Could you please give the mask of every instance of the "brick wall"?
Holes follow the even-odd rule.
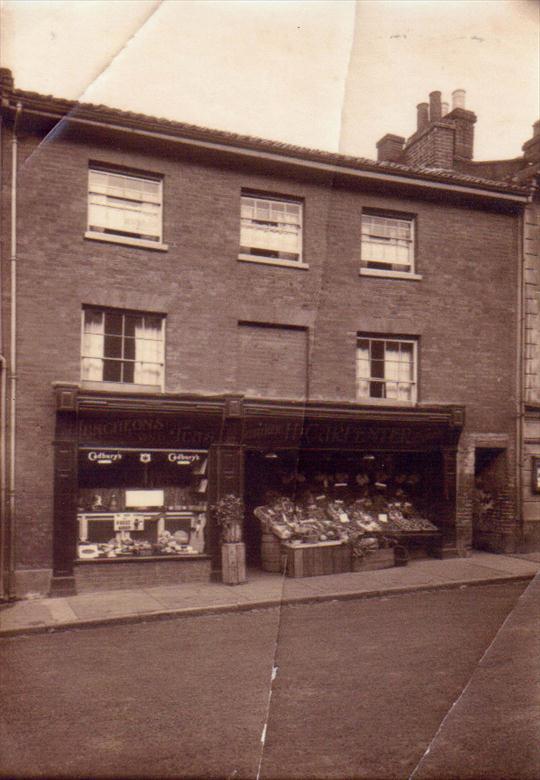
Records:
[[[407,143],[404,150],[404,159],[410,166],[422,166],[449,169],[453,168],[454,148],[454,130],[453,125],[442,122],[431,123],[428,128],[415,134]]]
[[[125,561],[118,563],[95,564],[87,563],[77,565],[75,569],[75,576],[77,593],[83,593],[107,590],[150,587],[161,585],[171,585],[187,582],[209,582],[211,574],[211,559],[203,559],[193,559],[160,561],[142,560],[133,562]]]
[[[238,330],[238,387],[249,396],[302,400],[306,398],[307,362],[307,329],[285,328],[277,326],[263,326],[251,323],[240,323]]]
[[[19,320],[18,341],[19,358],[17,492],[17,556],[20,566],[50,566],[52,546],[52,442],[54,435],[53,381],[80,381],[80,321],[82,304],[159,311],[167,315],[166,391],[204,393],[245,392],[245,378],[239,368],[238,322],[245,321],[307,328],[310,346],[309,381],[313,399],[354,401],[355,334],[359,331],[416,335],[420,341],[420,402],[466,404],[468,431],[513,431],[515,393],[514,389],[517,219],[513,216],[444,202],[440,203],[388,196],[337,186],[323,174],[292,177],[284,170],[217,165],[176,150],[161,155],[149,148],[135,149],[60,132],[38,148],[34,138],[22,139],[19,179]],[[164,237],[167,253],[85,239],[87,171],[90,160],[156,173],[164,177]],[[240,196],[242,187],[304,199],[304,255],[309,271],[238,261]],[[418,281],[359,277],[360,219],[362,207],[393,209],[416,215]]]

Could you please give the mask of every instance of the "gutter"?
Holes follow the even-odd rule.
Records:
[[[71,115],[59,116],[54,113],[25,107],[25,115],[45,118],[58,122],[65,121],[72,124],[105,129],[150,139],[159,140],[186,146],[221,152],[249,158],[281,163],[307,169],[381,182],[404,184],[430,190],[446,192],[450,191],[467,195],[472,195],[492,200],[499,200],[522,204],[526,204],[529,196],[525,193],[502,192],[497,190],[488,190],[481,187],[447,182],[440,182],[396,173],[361,170],[343,165],[303,159],[275,152],[235,147],[224,143],[181,137],[163,132],[133,128],[118,124],[77,117]]]

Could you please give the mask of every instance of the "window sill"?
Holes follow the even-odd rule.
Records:
[[[164,392],[162,385],[148,385],[129,383],[99,381],[81,380],[81,389],[94,390],[109,392],[134,393],[160,393]]]
[[[293,261],[270,258],[260,257],[251,255],[239,254],[238,256],[238,260],[244,262],[249,262],[259,264],[277,266],[305,270],[309,269],[309,265],[299,261]]]
[[[91,231],[85,231],[84,238],[101,242],[119,244],[159,251],[168,251],[168,245],[158,242],[149,241],[147,240],[114,235],[112,234],[104,234]]]
[[[365,268],[361,267],[359,271],[359,275],[386,278],[394,278],[408,280],[422,280],[422,275],[413,273],[393,271],[387,271],[380,269],[375,269]]]
[[[404,407],[412,408],[418,405],[418,401],[412,401],[393,399],[369,398],[362,397],[356,399],[356,403],[362,405],[371,406]]]

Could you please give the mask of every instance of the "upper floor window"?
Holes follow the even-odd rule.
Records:
[[[128,243],[153,244],[162,244],[162,179],[120,173],[92,167],[89,171],[88,214],[88,230],[87,237],[100,237],[107,240],[122,240]]]
[[[359,334],[357,343],[356,364],[357,399],[387,399],[412,402],[417,401],[417,340],[409,338],[377,337],[366,336]]]
[[[362,217],[361,268],[408,274],[414,274],[414,222],[412,218],[390,216],[363,212]]]
[[[83,312],[82,335],[82,381],[125,383],[140,385],[163,386],[164,376],[164,318],[159,315],[108,309],[85,308]]]
[[[241,202],[240,257],[244,259],[261,259],[281,264],[302,264],[302,203],[291,200],[247,194],[242,194]]]

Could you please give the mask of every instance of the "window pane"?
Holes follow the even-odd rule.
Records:
[[[381,398],[385,397],[384,394],[384,383],[380,382],[370,382],[370,397],[377,398]]]
[[[104,319],[103,312],[90,309],[84,309],[84,326],[85,330],[91,332],[95,333],[99,333],[103,332],[103,323]]]
[[[124,335],[127,337],[135,337],[135,329],[142,326],[143,322],[143,316],[125,315],[124,330]]]
[[[359,379],[357,382],[357,398],[369,397],[369,387],[370,383],[365,379]]]
[[[128,383],[134,383],[134,362],[122,362],[123,370],[123,382]]]
[[[120,382],[121,380],[121,362],[114,360],[103,360],[103,381]]]
[[[398,382],[388,381],[386,383],[386,397],[390,399],[398,399]]]
[[[134,360],[135,358],[136,347],[136,343],[134,338],[126,338],[124,341],[124,351],[123,356],[125,359]]]
[[[102,381],[103,377],[103,362],[101,359],[93,358],[87,358],[83,357],[82,362],[82,370],[81,375],[83,380],[94,381]]]
[[[105,333],[113,335],[122,335],[122,324],[123,318],[122,314],[114,312],[105,312]]]
[[[153,338],[161,338],[162,327],[163,321],[161,317],[155,316],[144,316],[144,326],[146,330],[148,335]]]
[[[371,340],[371,355],[372,359],[384,360],[384,341],[380,340]]]
[[[158,385],[162,384],[162,376],[163,374],[162,367],[153,363],[136,362],[134,365],[135,369],[135,377],[134,381],[139,384]]]
[[[375,360],[371,359],[371,376],[374,378],[381,378],[381,379],[385,377],[385,362],[382,360]]]
[[[122,358],[122,338],[118,336],[112,336],[106,335],[104,341],[104,356],[110,358],[116,357],[117,358]]]

